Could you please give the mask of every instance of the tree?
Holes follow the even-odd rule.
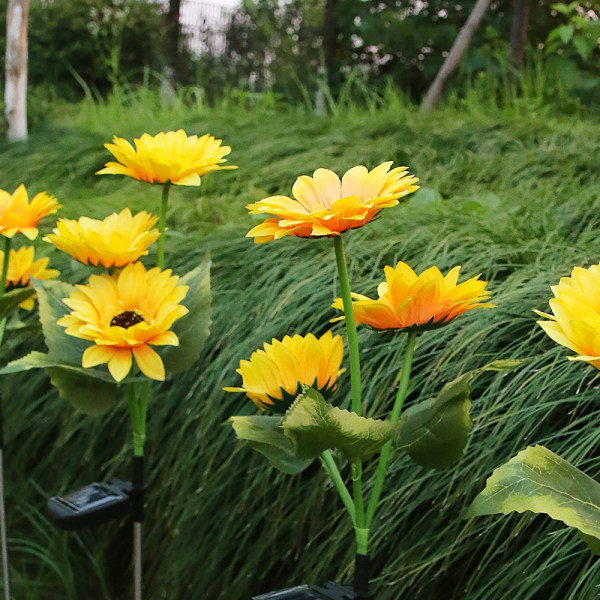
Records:
[[[441,68],[427,92],[421,106],[421,110],[426,111],[434,109],[439,101],[446,82],[449,77],[457,67],[466,51],[473,34],[481,21],[489,5],[491,0],[477,0],[477,1],[464,26],[461,30]]]
[[[27,94],[27,75],[28,53],[27,30],[30,0],[9,0],[7,9],[6,26],[5,82],[5,113],[8,124],[7,136],[9,140],[14,141],[27,139],[27,112],[26,108]]]
[[[512,20],[510,36],[511,58],[512,63],[515,69],[520,69],[522,64],[527,38],[527,31],[529,24],[530,16],[532,5],[532,0],[514,0]]]

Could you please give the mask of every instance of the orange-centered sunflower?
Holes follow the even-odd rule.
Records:
[[[177,131],[162,132],[154,136],[145,133],[138,139],[134,139],[135,149],[127,140],[115,136],[112,143],[105,144],[106,148],[114,155],[118,162],[109,162],[97,174],[122,174],[151,183],[163,183],[170,182],[177,185],[200,186],[200,177],[208,172],[223,169],[235,169],[235,166],[220,166],[226,161],[224,157],[230,153],[231,147],[221,145],[221,141],[208,134],[199,137],[195,135],[189,136],[182,130]]]
[[[297,179],[292,189],[294,199],[284,196],[272,196],[247,206],[251,214],[267,214],[274,215],[248,232],[247,237],[253,237],[256,243],[271,241],[289,235],[299,237],[317,237],[338,235],[349,229],[361,227],[374,218],[381,209],[395,206],[399,203],[398,199],[418,189],[416,177],[409,175],[405,167],[390,168],[393,162],[386,162],[369,171],[363,166],[356,166],[347,171],[340,180],[336,173],[326,169],[317,169],[312,177],[302,176]]]
[[[38,233],[37,224],[43,217],[55,213],[61,206],[55,198],[45,192],[40,192],[29,202],[28,196],[25,186],[21,184],[12,195],[0,189],[0,233],[10,239],[17,233],[21,233],[31,240],[35,239]]]
[[[575,352],[578,356],[568,357],[570,360],[587,362],[596,368],[600,370],[600,264],[595,264],[586,269],[578,266],[574,267],[571,276],[561,278],[558,285],[551,287],[554,297],[549,302],[553,314],[548,314],[535,310],[537,314],[550,320],[538,322],[551,339]]]
[[[302,385],[306,384],[318,390],[324,395],[336,389],[337,378],[345,370],[340,368],[343,355],[343,344],[341,336],[335,336],[329,331],[318,339],[312,334],[303,337],[299,335],[286,336],[280,341],[274,338],[270,343],[264,343],[264,349],[254,351],[249,360],[240,360],[240,368],[236,370],[243,378],[242,387],[225,387],[225,391],[244,392],[261,409],[284,413],[302,389]]]
[[[114,276],[104,275],[91,275],[88,285],[78,285],[76,291],[62,301],[71,309],[71,313],[59,319],[58,324],[66,327],[67,334],[95,342],[83,353],[82,364],[86,369],[107,362],[110,373],[116,381],[121,381],[128,373],[132,364],[132,353],[141,372],[152,379],[164,380],[165,374],[162,359],[149,345],[178,345],[179,341],[175,333],[169,330],[173,322],[187,313],[188,309],[180,303],[187,293],[188,286],[177,286],[178,276],[171,276],[171,270],[151,269],[147,271],[141,263],[131,263]]]
[[[54,269],[48,269],[49,258],[43,258],[34,261],[34,247],[21,247],[18,251],[10,249],[6,283],[6,291],[31,285],[31,278],[42,280],[54,278],[59,275],[59,271]],[[32,296],[18,305],[27,310],[31,310],[34,306],[34,300],[35,296]],[[0,265],[4,260],[4,252],[0,251]]]
[[[386,281],[378,285],[378,299],[374,300],[362,295],[353,293],[353,306],[356,322],[365,324],[377,330],[418,328],[423,329],[434,328],[447,324],[462,313],[475,308],[494,306],[485,302],[490,296],[490,292],[485,289],[487,282],[479,280],[479,276],[457,284],[460,266],[455,267],[444,277],[438,268],[434,266],[418,275],[405,263],[399,261],[395,268],[386,265],[385,270]],[[335,309],[344,310],[342,298],[337,298],[332,305]]]
[[[85,264],[97,265],[101,264],[105,267],[121,267],[137,260],[142,256],[148,254],[148,247],[161,235],[157,229],[151,229],[159,219],[144,211],[132,216],[131,211],[127,208],[118,214],[114,213],[103,220],[99,220],[83,217],[78,220],[59,219],[55,230],[43,239],[55,245],[58,249],[68,253],[75,259]]]

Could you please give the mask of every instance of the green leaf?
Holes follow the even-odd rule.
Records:
[[[470,372],[473,374],[473,378],[479,376],[482,372],[493,371],[502,372],[515,369],[520,367],[527,363],[527,359],[500,359],[491,362],[481,367]]]
[[[578,530],[582,538],[588,545],[593,553],[600,551],[600,484],[566,461],[543,446],[538,445],[524,449],[505,464],[495,470],[487,481],[485,489],[475,499],[469,508],[467,518],[490,514],[531,511],[535,513],[543,513]]]
[[[18,288],[5,293],[0,300],[0,320],[6,317],[10,313],[17,308],[20,303],[26,300],[35,294],[35,289],[30,286],[22,288]]]
[[[171,373],[177,373],[189,369],[198,359],[209,333],[211,306],[210,271],[210,259],[205,259],[201,264],[181,278],[180,284],[189,286],[189,289],[182,303],[189,309],[189,313],[177,320],[173,325],[172,330],[177,334],[179,341],[179,346],[173,347],[168,347],[161,353],[166,370]]]
[[[324,450],[334,448],[342,452],[348,460],[368,458],[376,452],[391,438],[396,427],[389,422],[362,417],[352,412],[335,407],[326,402],[318,392],[307,386],[303,386],[303,391],[288,410],[283,420],[283,430],[291,441],[297,457],[303,459],[314,458]]]
[[[423,467],[443,470],[450,467],[461,458],[473,424],[470,415],[471,402],[470,397],[470,383],[483,372],[490,371],[504,372],[521,366],[527,361],[520,359],[505,359],[494,361],[462,375],[453,381],[446,384],[436,398],[423,401],[408,408],[400,418],[400,429],[395,441],[397,447],[406,451],[416,463]]]
[[[396,441],[398,447],[405,450],[416,463],[424,467],[441,470],[449,468],[461,457],[467,443],[472,424],[470,416],[470,382],[478,372],[472,371],[445,385],[437,397],[419,403],[408,408],[401,417],[399,434]]]
[[[251,448],[264,455],[273,466],[285,473],[296,474],[307,468],[311,463],[313,459],[303,460],[296,458],[291,442],[285,435],[281,426],[282,416],[257,416],[234,416],[229,419],[238,438],[247,441]]]
[[[25,356],[9,363],[0,369],[0,375],[25,371],[38,368],[60,367],[89,377],[110,383],[114,383],[114,380],[107,371],[101,371],[96,369],[84,368],[80,366],[67,364],[56,360],[51,355],[36,351],[33,351]]]
[[[69,402],[79,411],[88,415],[97,416],[104,414],[110,410],[113,404],[116,393],[116,384],[103,381],[89,376],[83,369],[66,366],[50,367],[45,369],[53,384],[58,390],[60,397]]]
[[[52,383],[58,390],[60,396],[71,403],[80,412],[96,416],[106,413],[112,406],[116,391],[116,385],[112,377],[106,372],[65,364],[44,353],[33,351],[24,357],[9,363],[0,369],[0,375],[25,371],[38,368],[43,368],[50,378]]]
[[[597,46],[597,38],[588,38],[585,36],[575,36],[573,39],[573,45],[581,58],[587,60],[590,56],[593,51]]]
[[[563,43],[564,44],[568,44],[573,37],[574,29],[574,24],[566,24],[568,25],[563,25],[557,28],[558,34]]]
[[[563,3],[558,3],[551,5],[552,9],[564,15],[568,15],[575,10],[576,6],[577,6],[577,2],[573,2],[568,5]]]
[[[70,295],[76,288],[73,286],[59,280],[40,281],[34,280],[34,287],[38,294],[39,310],[40,319],[45,340],[50,356],[59,363],[65,363],[80,366],[84,350],[89,346],[90,342],[82,339],[67,335],[64,327],[57,325],[59,319],[71,311],[62,301]]]

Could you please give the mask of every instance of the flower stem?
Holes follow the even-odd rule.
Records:
[[[6,287],[6,282],[8,270],[9,263],[9,259],[11,243],[11,238],[5,237],[4,242],[4,256],[3,260],[1,281],[0,288],[0,298],[4,295]]]
[[[390,417],[390,423],[396,423],[400,416],[405,399],[406,399],[416,339],[416,332],[410,331],[406,344],[401,372],[399,387],[395,402]],[[390,439],[382,448],[376,473],[375,483],[368,504],[366,516],[366,524],[368,528],[371,525],[382,491],[392,447],[392,442]]]
[[[361,389],[360,362],[357,332],[352,303],[351,292],[342,237],[340,235],[334,237],[334,245],[344,311],[347,332],[349,352],[351,377],[352,411],[360,415],[362,411],[361,400]]]
[[[136,383],[128,383],[126,387],[126,395],[132,422],[133,436],[134,456],[144,456],[144,446],[146,434],[146,417],[149,394],[149,382],[145,381],[139,385],[139,395],[136,391]]]
[[[326,450],[321,453],[321,460],[337,490],[341,499],[345,506],[353,522],[355,522],[355,507],[351,496],[342,478],[336,463],[329,450]]]
[[[352,409],[357,414],[362,415],[360,364],[358,338],[352,303],[351,292],[345,256],[343,241],[341,236],[335,236],[333,239],[345,316],[350,362]],[[357,548],[360,553],[366,553],[366,545],[368,534],[365,527],[365,519],[362,482],[362,463],[360,459],[356,459],[351,462],[355,513],[354,523],[356,532]]]
[[[8,270],[10,253],[11,242],[11,238],[5,237],[4,242],[4,255],[2,269],[2,273],[0,283],[0,299],[4,296],[6,288],[6,282]],[[0,322],[0,345],[3,339],[6,325],[6,316]]]
[[[166,223],[166,213],[171,182],[169,181],[163,184],[163,188],[159,216],[159,229],[160,235],[157,242],[157,254],[156,265],[162,270],[164,266],[164,247]]]

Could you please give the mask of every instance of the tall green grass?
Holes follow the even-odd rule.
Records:
[[[102,216],[125,205],[157,210],[160,192],[156,188],[122,178],[94,176],[109,155],[101,146],[115,133],[126,137],[181,126],[190,133],[209,131],[233,147],[230,159],[240,170],[206,176],[201,191],[174,189],[170,206],[166,261],[179,274],[191,269],[207,252],[212,255],[213,322],[209,341],[196,367],[174,381],[154,385],[148,428],[148,509],[144,540],[146,597],[156,599],[248,600],[250,595],[298,583],[349,578],[352,567],[353,535],[335,491],[316,465],[296,477],[283,476],[237,440],[224,422],[230,415],[256,412],[250,401],[220,389],[240,382],[234,368],[263,342],[288,333],[324,332],[330,326],[331,302],[337,294],[332,242],[289,239],[256,247],[243,235],[255,223],[242,206],[272,193],[288,193],[295,177],[324,165],[340,172],[360,162],[371,167],[386,159],[407,165],[421,178],[422,190],[363,229],[346,234],[352,289],[372,295],[386,265],[402,259],[419,271],[435,263],[444,271],[460,263],[464,277],[481,273],[489,282],[497,308],[470,312],[449,327],[419,336],[409,402],[436,393],[447,380],[497,358],[526,358],[526,365],[514,373],[481,376],[473,390],[474,431],[464,457],[455,469],[444,473],[426,471],[399,455],[392,463],[383,503],[373,526],[373,570],[378,599],[567,600],[595,598],[600,571],[576,535],[548,519],[526,515],[464,521],[464,512],[493,469],[529,444],[542,443],[599,478],[597,370],[565,361],[566,351],[554,345],[535,324],[534,308],[546,309],[551,286],[575,264],[588,265],[600,258],[600,184],[596,156],[600,125],[594,120],[520,110],[451,106],[427,117],[393,96],[367,110],[340,106],[335,115],[319,119],[303,109],[280,111],[231,103],[214,110],[190,100],[165,104],[157,96],[132,96],[69,110],[33,134],[27,146],[0,146],[2,189],[12,189],[23,180],[32,190],[48,189],[64,203],[63,214]],[[41,600],[130,598],[131,526],[124,521],[77,534],[55,531],[42,516],[46,496],[101,478],[129,476],[130,432],[124,401],[101,419],[80,415],[59,399],[42,373],[4,377],[2,384],[7,436],[5,463],[11,558],[15,597]],[[364,393],[370,414],[381,415],[394,397],[404,337],[360,331]],[[13,335],[10,353],[19,356],[40,343],[38,337]],[[58,257],[66,278],[83,277],[83,270]],[[335,401],[345,404],[350,382],[342,382]]]

